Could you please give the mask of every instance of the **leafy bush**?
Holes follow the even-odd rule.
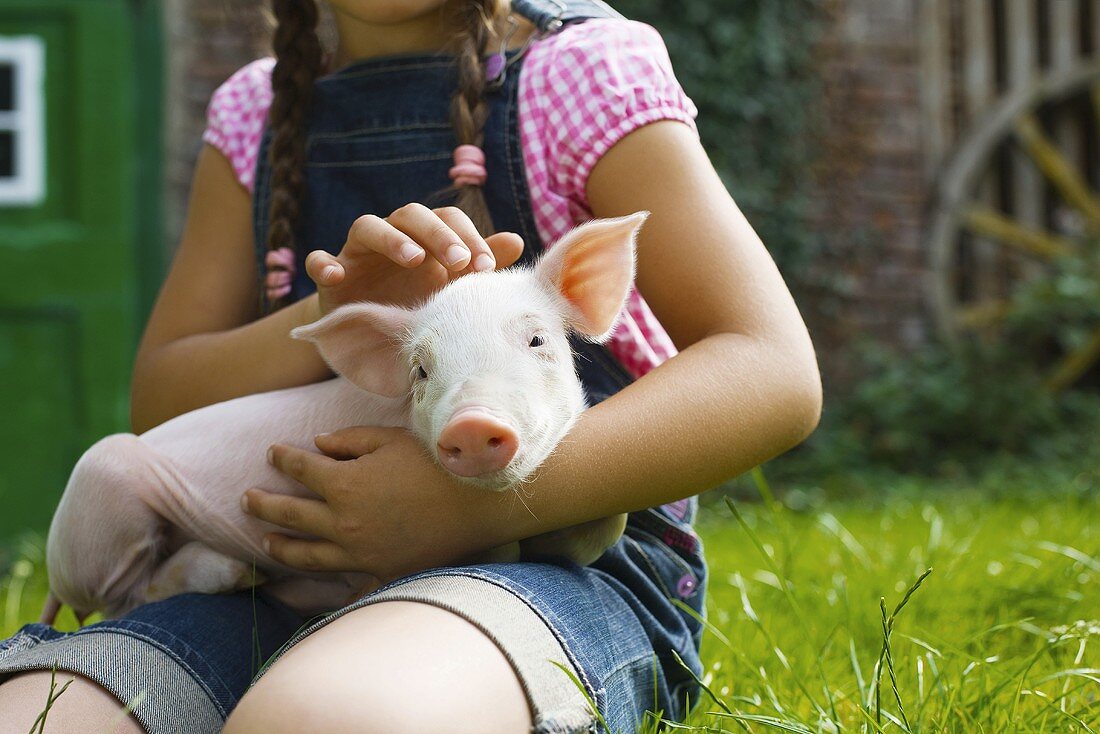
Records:
[[[879,465],[895,470],[932,472],[969,465],[1003,454],[1062,461],[1089,454],[1098,459],[1094,436],[1100,435],[1100,398],[1095,389],[1096,365],[1068,390],[1052,390],[1048,384],[1063,356],[1081,350],[1100,327],[1100,250],[1096,242],[1082,241],[1076,252],[1059,257],[1039,275],[1017,285],[1008,298],[1002,320],[981,333],[964,335],[954,347],[934,342],[906,354],[870,344],[857,351],[862,375],[842,399],[828,406],[825,428],[805,452],[818,472]]]
[[[953,349],[934,343],[905,355],[873,344],[859,349],[864,377],[855,383],[844,399],[827,404],[822,427],[785,467],[796,473],[823,476],[876,466],[890,470],[930,474],[980,470],[989,462],[1008,456],[1054,461],[1068,461],[1096,451],[1089,438],[1100,434],[1100,397],[1088,391],[1053,393],[1043,388],[1043,375],[1016,350],[1012,342],[989,346],[976,341]]]
[[[1082,242],[1077,252],[1057,258],[1046,273],[1023,284],[1014,292],[1005,324],[1006,334],[1020,349],[1026,349],[1034,353],[1044,350],[1057,354],[1064,354],[1080,348],[1100,329],[1100,242],[1092,240]]]

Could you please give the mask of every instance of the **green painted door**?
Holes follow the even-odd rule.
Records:
[[[147,49],[160,47],[141,34],[157,33],[148,5],[131,0],[0,0],[0,412],[0,543],[25,529],[44,531],[70,471],[81,451],[102,435],[128,429],[128,380],[145,296],[138,276],[149,275],[150,250],[160,247],[147,220],[160,201],[151,173],[158,169],[154,135],[141,128],[143,111],[159,103],[140,62]]]

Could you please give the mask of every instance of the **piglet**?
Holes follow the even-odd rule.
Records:
[[[368,302],[346,305],[291,335],[314,343],[338,377],[325,382],[233,399],[181,415],[139,436],[118,433],[96,443],[77,463],[51,524],[46,550],[52,598],[42,616],[51,623],[59,603],[69,604],[80,618],[97,609],[115,617],[142,603],[185,592],[218,593],[265,582],[273,595],[305,615],[337,608],[373,580],[361,574],[303,573],[275,562],[262,552],[262,536],[276,528],[242,513],[241,492],[252,486],[305,497],[309,491],[273,469],[265,460],[267,446],[277,442],[311,449],[314,436],[356,424],[407,428],[417,436],[442,467],[464,481],[491,491],[518,490],[562,440],[586,405],[567,338],[570,331],[597,342],[609,336],[634,279],[634,238],[647,213],[590,222],[567,234],[533,267],[470,274],[455,280],[414,310]],[[492,559],[515,559],[519,554],[559,556],[586,565],[620,537],[626,517],[617,515],[541,536],[490,553]]]

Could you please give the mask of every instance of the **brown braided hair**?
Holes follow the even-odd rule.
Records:
[[[485,97],[486,79],[482,60],[496,31],[498,21],[508,11],[508,3],[500,0],[469,0],[456,7],[457,33],[452,47],[456,55],[458,86],[451,104],[451,122],[459,144],[469,144],[482,148],[484,140],[484,127],[490,109]],[[456,205],[466,213],[483,236],[491,234],[494,230],[488,206],[481,185],[456,186],[457,196]]]
[[[295,250],[295,230],[298,225],[306,189],[305,182],[306,147],[305,143],[306,121],[315,79],[322,73],[323,55],[317,31],[319,11],[315,0],[272,0],[272,10],[276,23],[273,36],[273,50],[277,59],[272,74],[273,98],[268,117],[272,132],[269,154],[272,171],[270,208],[267,247],[270,252],[286,247]],[[273,309],[284,304],[276,302],[267,304]]]
[[[314,82],[324,69],[324,55],[318,33],[319,11],[316,0],[271,0],[275,26],[272,45],[277,60],[272,73],[273,99],[267,121],[273,131],[269,153],[272,170],[271,197],[267,248],[271,251],[286,247],[295,250],[295,235],[305,194],[306,128]],[[451,49],[456,55],[458,86],[451,105],[451,121],[459,144],[483,145],[483,127],[488,116],[482,59],[500,19],[508,10],[508,0],[458,0],[454,14],[456,33]],[[456,203],[470,218],[483,236],[493,232],[492,222],[481,186],[467,185],[456,188]],[[280,307],[283,303],[268,303],[269,308]]]

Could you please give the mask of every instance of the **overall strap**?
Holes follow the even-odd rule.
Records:
[[[532,22],[541,33],[553,33],[565,25],[593,18],[619,18],[624,17],[602,0],[513,0],[511,4],[512,10]]]

